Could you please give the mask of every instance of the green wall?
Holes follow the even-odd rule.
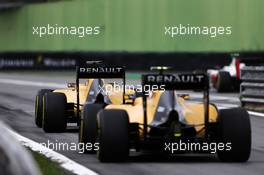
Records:
[[[264,0],[73,0],[50,3],[27,5],[15,10],[7,11],[0,11],[0,51],[103,51],[154,51],[161,52],[180,51],[197,52],[201,51],[210,52],[215,51],[219,52],[246,51],[264,51],[264,25],[263,21],[264,17]],[[101,26],[101,34],[82,38],[74,36],[47,36],[40,38],[32,34],[32,26],[44,26],[48,24],[68,26]],[[176,26],[180,24],[196,26],[232,26],[232,34],[213,38],[206,36],[180,36],[172,38],[164,34],[165,31],[164,26]]]

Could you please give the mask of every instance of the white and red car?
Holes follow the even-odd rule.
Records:
[[[208,70],[208,74],[209,74],[212,85],[218,92],[225,92],[238,91],[240,86],[240,69],[244,67],[245,65],[245,63],[241,63],[240,59],[238,58],[233,58],[230,64],[220,69],[212,69]]]

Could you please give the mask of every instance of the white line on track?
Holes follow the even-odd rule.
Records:
[[[71,160],[65,156],[45,147],[42,145],[19,134],[14,131],[10,129],[9,128],[9,132],[19,141],[26,147],[27,147],[34,151],[39,153],[52,160],[60,164],[60,166],[69,171],[75,174],[80,175],[98,175],[97,173],[79,164],[72,160]]]
[[[220,109],[225,109],[238,107],[238,105],[232,104],[220,104],[216,103],[217,108]]]
[[[220,109],[226,109],[236,107],[240,107],[238,105],[230,104],[217,104],[217,108]],[[247,110],[249,111],[247,112],[251,115],[259,117],[263,117],[264,119],[264,113],[256,112]]]
[[[217,95],[213,94],[215,95],[210,95],[210,100],[224,100],[232,102],[237,102],[241,101],[237,98],[229,96]],[[202,98],[203,96],[202,94],[194,93],[189,93],[191,97],[196,98]]]
[[[260,117],[264,117],[264,113],[261,113],[252,111],[248,111],[249,114],[252,115]]]
[[[65,156],[45,147],[42,145],[17,133],[11,130],[10,129],[10,133],[21,142],[24,146],[28,147],[32,150],[37,152],[54,161],[59,163],[61,167],[75,174],[80,175],[98,175],[97,173],[85,167],[66,157]],[[0,79],[0,83],[4,84],[8,84],[26,86],[44,87],[55,88],[65,88],[66,86],[67,85],[61,84],[48,82],[44,82],[28,81],[24,80],[4,79]]]
[[[49,82],[41,82],[31,81],[23,80],[7,79],[1,79],[0,77],[0,83],[5,84],[21,85],[24,86],[32,86],[46,88],[44,87],[57,88],[65,88],[66,86],[67,85],[57,83]]]

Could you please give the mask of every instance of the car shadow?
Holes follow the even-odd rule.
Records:
[[[128,162],[139,163],[171,163],[169,162],[177,163],[175,162],[184,163],[206,163],[211,163],[220,162],[220,161],[215,154],[177,154],[173,155],[155,154],[141,154],[137,155],[133,155],[129,157]]]

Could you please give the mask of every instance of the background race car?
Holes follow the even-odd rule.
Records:
[[[213,88],[214,88],[219,92],[235,92],[240,90],[241,78],[241,69],[242,69],[246,66],[255,66],[263,64],[263,59],[260,57],[249,57],[243,56],[245,57],[240,57],[235,54],[235,55],[236,56],[232,55],[232,59],[230,64],[220,69],[211,69],[207,70],[208,75],[209,73],[211,83]]]
[[[245,65],[245,64],[240,62],[240,59],[236,58],[233,58],[231,63],[228,65],[219,70],[212,70],[214,69],[208,70],[208,72],[212,85],[218,92],[222,92],[239,91],[240,83],[240,69],[244,67]]]

